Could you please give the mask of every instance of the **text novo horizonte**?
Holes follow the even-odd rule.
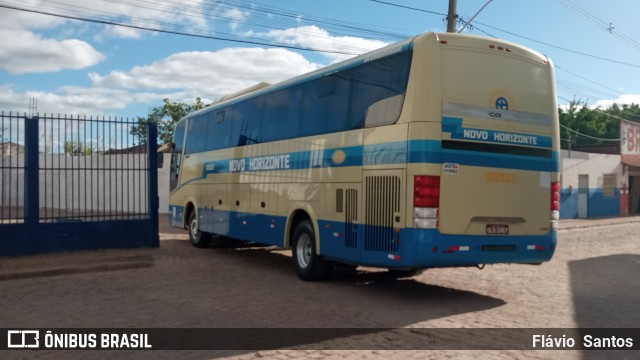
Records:
[[[489,131],[473,129],[463,129],[463,137],[466,139],[491,140],[497,142],[514,143],[518,144],[533,145],[538,145],[538,139],[536,136],[532,136],[517,134],[497,132],[493,132],[491,136]]]
[[[274,170],[284,170],[290,168],[290,154],[285,154],[281,155],[276,155],[264,156],[242,159],[234,159],[229,161],[229,172],[257,171]]]

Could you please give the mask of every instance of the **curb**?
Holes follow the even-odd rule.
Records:
[[[581,220],[585,223],[579,223],[567,225],[565,227],[559,226],[558,231],[581,229],[600,227],[610,226],[621,225],[636,223],[640,223],[640,218],[631,218],[629,219],[611,222],[601,222],[604,220]]]

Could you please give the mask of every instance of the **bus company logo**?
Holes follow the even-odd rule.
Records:
[[[498,110],[508,111],[514,108],[516,104],[514,98],[510,93],[510,92],[505,89],[499,88],[501,89],[496,89],[490,93],[487,100],[488,104],[487,105],[491,108]]]
[[[40,334],[39,330],[8,330],[7,335],[7,347],[12,349],[25,348],[39,348],[39,343]]]
[[[503,110],[509,110],[509,104],[508,100],[504,97],[498,97],[495,102],[495,105],[496,109]]]

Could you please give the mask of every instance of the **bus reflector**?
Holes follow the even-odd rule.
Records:
[[[439,206],[440,188],[440,176],[414,176],[414,227],[425,229],[434,229],[438,227]]]

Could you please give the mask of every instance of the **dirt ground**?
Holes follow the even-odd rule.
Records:
[[[470,268],[431,269],[413,278],[395,279],[382,272],[362,268],[357,274],[339,271],[327,281],[312,283],[300,281],[295,275],[288,252],[271,248],[197,249],[191,246],[184,231],[172,228],[161,218],[161,249],[109,250],[102,253],[109,259],[129,257],[146,265],[72,273],[0,280],[0,321],[10,327],[145,328],[281,327],[286,328],[562,328],[638,327],[640,323],[640,222],[560,231],[558,247],[553,260],[540,266],[520,265],[493,265],[481,270]],[[541,351],[494,350],[486,351],[439,351],[391,350],[404,341],[420,341],[420,337],[407,339],[387,330],[365,335],[377,350],[329,350],[348,347],[353,337],[329,337],[315,350],[218,351],[83,352],[78,351],[34,352],[11,351],[0,354],[0,358],[168,358],[206,359],[211,358],[251,359],[264,358],[287,359],[325,358],[340,359],[438,359],[461,358],[526,359],[637,358],[637,352]],[[104,259],[90,253],[42,255],[38,263],[64,262],[71,256],[76,260],[84,256],[87,262],[98,263]],[[1,266],[27,266],[35,257],[29,259],[5,261]]]

